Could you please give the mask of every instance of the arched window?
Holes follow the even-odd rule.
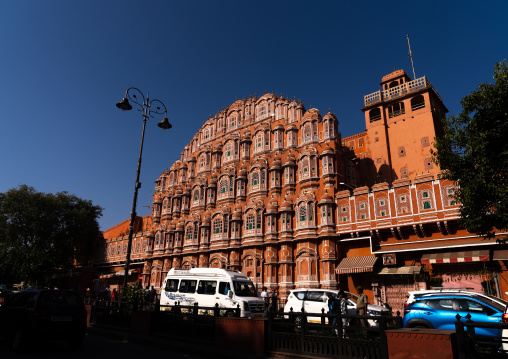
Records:
[[[308,142],[312,140],[311,131],[312,133],[311,123],[307,123],[304,125],[303,136],[303,143]]]
[[[423,95],[418,95],[411,99],[411,110],[413,111],[425,107],[425,101]]]
[[[302,204],[300,207],[299,214],[299,218],[301,222],[302,222],[306,221],[307,217],[307,212],[305,204]]]
[[[187,227],[186,239],[190,242],[194,237],[194,229],[193,225],[189,224]]]
[[[228,182],[228,178],[226,177],[221,180],[219,186],[219,196],[222,196],[222,194],[226,194],[227,192]]]
[[[218,218],[214,220],[213,225],[213,233],[216,234],[223,233],[223,223],[221,218]]]
[[[253,213],[249,213],[247,216],[246,225],[246,230],[253,230],[255,227],[255,217]]]
[[[425,202],[424,203],[424,209],[430,209],[432,208],[430,203],[431,202],[427,201]]]
[[[405,114],[405,109],[404,104],[403,102],[399,102],[389,106],[388,110],[389,114],[389,118],[392,118],[400,115]]]
[[[369,118],[370,122],[373,122],[381,119],[381,112],[379,108],[377,108],[370,111],[369,112]]]
[[[254,172],[253,174],[252,172],[252,180],[251,182],[252,186],[256,186],[259,185],[259,174],[258,172]]]

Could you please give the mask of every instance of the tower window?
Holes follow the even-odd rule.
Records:
[[[370,122],[373,122],[381,119],[381,112],[379,108],[377,108],[370,111],[369,112],[369,118]]]
[[[425,107],[425,101],[423,96],[422,95],[418,95],[411,99],[411,110],[414,111],[421,108]]]
[[[389,114],[389,118],[392,118],[400,115],[405,114],[405,109],[403,101],[389,106],[388,110]]]

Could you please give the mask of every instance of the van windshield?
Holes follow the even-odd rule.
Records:
[[[233,281],[234,291],[235,295],[239,296],[250,297],[257,297],[257,292],[252,282],[240,281]]]

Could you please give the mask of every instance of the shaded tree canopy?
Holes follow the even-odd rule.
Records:
[[[102,207],[94,206],[91,201],[85,200],[64,192],[49,194],[38,192],[32,187],[22,185],[4,193],[0,193],[0,281],[13,283],[23,281],[40,286],[47,285],[51,278],[58,274],[63,275],[68,275],[78,267],[89,263],[93,257],[94,244],[99,234],[98,218],[102,215]]]
[[[445,171],[443,177],[454,181],[458,186],[455,196],[461,204],[460,212],[461,222],[468,231],[492,239],[496,230],[500,231],[508,229],[508,93],[508,68],[506,60],[495,65],[494,78],[495,84],[485,83],[479,85],[478,89],[462,99],[461,104],[464,110],[457,115],[443,120],[444,130],[444,136],[436,139],[435,148],[432,152],[434,161]]]

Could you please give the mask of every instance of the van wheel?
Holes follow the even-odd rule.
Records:
[[[25,336],[22,330],[23,329],[18,329],[14,335],[12,339],[11,346],[13,350],[14,351],[18,352],[22,350],[24,346]]]
[[[232,311],[228,310],[227,312],[226,310],[225,317],[231,317],[229,318],[235,317],[235,313]]]

